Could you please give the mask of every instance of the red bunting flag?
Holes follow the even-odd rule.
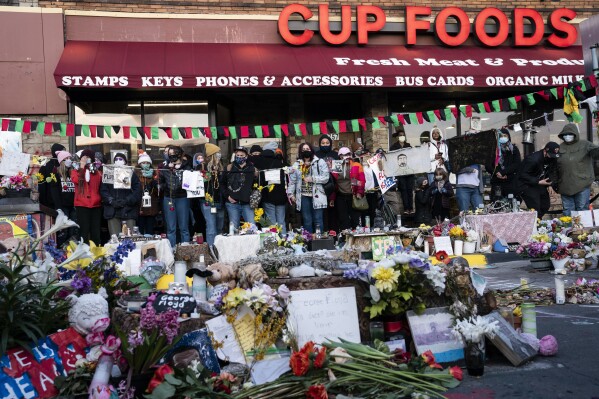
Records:
[[[550,97],[550,95],[545,93],[544,90],[539,90],[541,91],[536,92],[536,94],[540,95],[544,100],[549,101]]]
[[[416,116],[419,124],[423,124],[424,122],[423,113],[421,112],[416,112]]]
[[[130,127],[128,126],[123,126],[123,136],[125,139],[129,139],[130,137]]]
[[[185,137],[187,139],[191,139],[192,137],[192,132],[191,127],[184,127]]]
[[[262,125],[263,138],[264,137],[270,137],[270,133],[269,130],[268,125]]]
[[[362,128],[364,132],[365,131],[367,130],[365,118],[360,118],[359,117],[358,122]]]
[[[230,132],[228,127],[226,126],[223,127],[223,128],[225,136],[226,137],[230,137]]]
[[[96,138],[97,136],[97,130],[96,125],[89,125],[90,133],[90,134],[92,138]]]
[[[328,129],[326,121],[322,121],[324,122],[320,122],[320,130],[322,134],[328,134]]]
[[[396,115],[397,117],[399,122],[403,125],[407,124],[406,123],[404,116],[402,114],[398,114]]]
[[[4,119],[3,117],[2,122],[2,129],[3,131],[7,131],[8,130],[9,122],[11,122],[7,119]]]
[[[22,132],[27,134],[31,133],[31,121],[27,120],[26,119],[23,123],[23,124]]]
[[[379,116],[378,119],[380,123],[384,126],[388,125],[387,124],[387,121],[386,121],[384,116]]]
[[[303,136],[306,136],[307,134],[307,130],[306,125],[305,123],[301,123],[299,124],[300,130]]]
[[[489,103],[490,102],[483,102],[483,105],[486,112],[491,112],[491,107]]]
[[[165,132],[168,138],[171,139],[172,139],[172,128],[170,127],[166,127],[165,130]]]
[[[286,137],[290,136],[289,135],[289,128],[288,124],[282,124],[280,125],[281,129]]]
[[[75,125],[71,123],[68,123],[66,126],[66,136],[70,137],[74,136],[75,132]]]
[[[249,138],[250,136],[249,131],[249,127],[246,125],[244,125],[240,127],[241,138]]]
[[[453,107],[452,109],[451,107],[452,114],[453,112],[454,118],[458,119],[456,118],[458,118],[458,113],[459,111],[457,107]]]
[[[209,127],[206,127],[202,128],[204,134],[206,138],[211,139],[212,139],[212,133]]]
[[[441,111],[438,109],[436,109],[433,111],[438,120],[442,120],[441,115]]]
[[[346,120],[340,120],[339,123],[339,133],[342,133],[347,132]]]
[[[144,126],[143,129],[144,135],[145,135],[147,139],[151,139],[151,127],[147,126]]]
[[[52,135],[53,131],[53,124],[49,122],[46,122],[44,126],[44,135]]]

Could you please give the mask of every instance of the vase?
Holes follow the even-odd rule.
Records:
[[[463,245],[463,253],[466,254],[471,254],[475,253],[476,249],[476,241],[465,241]]]
[[[567,258],[557,260],[552,258],[551,261],[553,267],[556,273],[557,272],[562,272],[560,271],[564,270],[565,266],[570,259],[570,257],[565,257]]]
[[[478,342],[468,341],[464,350],[464,356],[466,368],[469,375],[478,377],[484,375],[485,353],[485,338],[482,336]]]
[[[464,241],[460,240],[455,240],[454,243],[454,255],[457,256],[462,256],[463,253]]]
[[[552,266],[552,264],[551,260],[547,259],[536,259],[532,258],[534,259],[530,259],[530,263],[533,268],[533,269],[541,271],[544,270],[550,270]]]

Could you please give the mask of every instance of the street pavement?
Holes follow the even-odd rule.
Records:
[[[565,398],[572,399],[599,399],[599,305],[580,305],[567,304],[541,307],[536,308],[538,338],[548,335],[554,335],[558,342],[559,350],[556,356],[548,357],[538,356],[529,362],[519,367],[515,367],[494,348],[488,349],[484,375],[478,378],[468,376],[464,368],[464,379],[461,385],[447,393],[446,397],[452,399],[493,399],[504,398],[541,399]],[[527,261],[518,260],[514,261],[492,263],[488,268],[475,270],[486,278],[489,289],[511,289],[520,286],[520,277],[528,278],[531,287],[554,288],[554,275],[547,271],[535,271]],[[599,279],[599,269],[565,275],[566,287],[572,284],[580,277]]]

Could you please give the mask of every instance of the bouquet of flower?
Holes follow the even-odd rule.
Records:
[[[263,208],[258,208],[254,209],[254,222],[259,223],[262,227],[269,226],[273,223],[266,216]]]
[[[455,226],[453,226],[449,231],[449,237],[455,240],[462,240],[465,238],[466,234],[462,227],[458,225]]]
[[[305,245],[313,239],[313,234],[302,228],[303,229],[298,229],[294,231],[289,232],[283,237],[278,241],[278,245],[284,247],[290,248],[295,245]]]
[[[450,233],[451,229],[455,227],[455,225],[448,220],[443,221],[439,223],[433,227],[432,231],[434,236],[448,236]]]
[[[452,334],[458,339],[463,342],[480,342],[483,337],[488,334],[490,338],[493,338],[499,329],[497,321],[489,321],[486,317],[478,316],[460,320],[457,320],[455,325],[452,329]]]
[[[0,186],[7,189],[19,191],[25,189],[29,188],[28,179],[29,176],[23,173],[24,172],[20,172],[14,176],[4,176],[0,181]]]
[[[550,259],[550,254],[551,244],[547,242],[537,241],[533,241],[526,244],[519,246],[516,252],[530,258],[541,259]]]
[[[241,228],[239,232],[240,235],[251,234],[257,234],[259,231],[258,227],[254,224],[249,222],[244,222],[241,226]]]
[[[556,249],[551,253],[551,258],[557,260],[561,260],[567,258],[569,255],[569,251],[567,247],[567,246],[562,245],[558,245]]]

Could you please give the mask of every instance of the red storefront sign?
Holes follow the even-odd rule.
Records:
[[[517,8],[513,10],[511,25],[505,12],[495,8],[486,8],[478,13],[472,27],[467,13],[459,7],[448,7],[443,9],[436,15],[433,30],[434,35],[445,45],[454,47],[462,45],[472,35],[482,44],[489,47],[496,47],[507,42],[510,30],[514,31],[511,44],[517,47],[527,47],[540,45],[544,37],[545,25],[552,31],[545,41],[556,47],[567,47],[573,45],[577,38],[577,29],[568,22],[576,17],[576,12],[566,8],[556,9],[549,16],[546,23],[539,12],[528,8]],[[351,5],[341,6],[341,31],[333,34],[330,29],[329,4],[320,4],[318,13],[319,34],[325,42],[334,45],[345,44],[352,34],[351,25],[353,14]],[[300,4],[292,4],[285,7],[279,16],[278,27],[281,37],[289,44],[300,46],[308,43],[316,33],[307,27],[301,34],[293,34],[289,27],[290,16],[298,14],[305,22],[313,18],[314,14],[308,7]],[[369,5],[357,5],[355,11],[358,44],[368,44],[369,33],[381,31],[385,27],[386,14],[380,7]],[[430,6],[405,6],[405,45],[415,45],[419,32],[431,30],[431,22],[422,18],[431,17],[432,11]],[[457,21],[459,26],[458,33],[448,33],[447,22],[451,19]],[[488,21],[494,21],[497,29],[493,35],[484,30]],[[532,27],[532,33],[525,34],[525,26],[528,22]]]

